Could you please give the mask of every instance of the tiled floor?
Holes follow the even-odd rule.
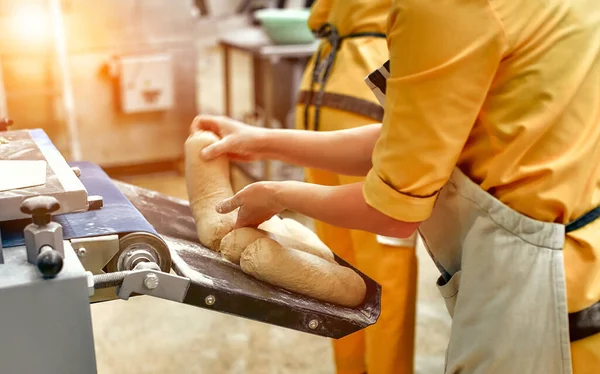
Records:
[[[167,301],[142,296],[133,298],[128,301],[114,301],[92,305],[92,310],[99,374],[118,373],[139,374],[170,373],[193,374],[332,374],[334,370],[329,340],[306,334]],[[449,319],[435,287],[436,270],[421,246],[418,251],[420,257],[417,332],[417,347],[416,372],[422,374],[442,374],[444,351],[449,333]],[[186,198],[185,178],[177,173],[121,178],[127,182],[181,198]],[[243,185],[244,181],[238,180],[238,185]]]

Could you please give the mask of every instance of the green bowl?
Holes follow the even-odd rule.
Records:
[[[284,9],[268,8],[259,10],[254,13],[255,17],[259,20],[263,28],[268,36],[274,44],[284,45],[295,44],[309,44],[315,41],[315,38],[308,26],[308,21],[310,9]]]

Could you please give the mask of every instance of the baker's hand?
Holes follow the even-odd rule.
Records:
[[[217,212],[224,214],[231,212],[239,208],[236,228],[245,227],[256,227],[285,209],[278,203],[276,193],[279,182],[259,182],[248,185],[231,198],[222,201],[216,207]]]
[[[206,160],[209,160],[225,154],[232,159],[240,161],[253,161],[263,158],[262,151],[264,147],[266,129],[248,125],[224,116],[198,115],[193,121],[190,127],[190,132],[202,131],[211,131],[220,137],[220,140],[204,148],[201,153],[202,157]]]

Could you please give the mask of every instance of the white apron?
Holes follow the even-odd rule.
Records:
[[[569,328],[563,256],[565,229],[563,225],[537,221],[514,211],[483,190],[457,169],[441,191],[431,217],[421,224],[419,231],[428,250],[442,274],[437,283],[453,321],[446,360],[446,373],[517,374],[525,373],[558,374],[571,373]]]

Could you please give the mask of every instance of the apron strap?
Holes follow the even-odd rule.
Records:
[[[366,84],[371,90],[379,102],[382,107],[385,106],[385,102],[387,85],[387,79],[390,75],[390,60],[387,60],[382,66],[372,72],[364,79]]]
[[[600,218],[600,207],[598,207],[588,212],[582,216],[571,222],[566,225],[565,230],[566,233],[572,232],[582,228],[593,222],[599,218]]]
[[[385,38],[386,34],[378,32],[364,32],[352,33],[341,37],[336,27],[330,23],[325,23],[317,30],[313,32],[317,38],[325,39],[331,46],[331,52],[322,60],[322,56],[323,44],[319,48],[314,63],[310,87],[306,101],[308,103],[304,108],[304,128],[308,130],[309,105],[313,100],[314,89],[316,84],[320,84],[320,88],[315,99],[314,131],[318,131],[319,127],[320,109],[322,104],[325,91],[325,86],[335,62],[335,58],[343,40],[348,38],[371,37]]]
[[[321,105],[330,108],[337,109],[341,111],[353,113],[369,118],[373,119],[374,121],[381,122],[384,116],[384,110],[382,106],[376,103],[353,96],[329,92],[324,92]],[[296,103],[302,105],[315,105],[316,99],[309,90],[301,90],[298,95]]]
[[[569,330],[571,343],[600,333],[600,301],[587,308],[577,312],[569,313]],[[600,218],[600,207],[597,207],[571,222],[565,226],[565,232],[567,233],[575,231],[588,225]]]
[[[568,317],[569,321],[569,329],[570,341],[573,342],[587,338],[600,333],[600,301],[587,308],[577,312],[569,313]]]

